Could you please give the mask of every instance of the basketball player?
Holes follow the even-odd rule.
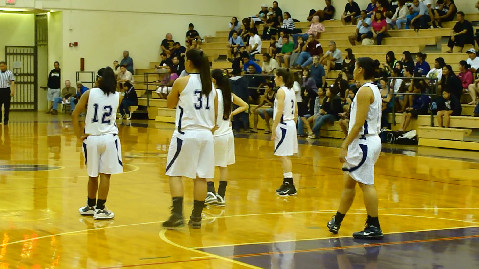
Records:
[[[122,100],[120,93],[116,91],[116,83],[114,71],[110,67],[99,69],[96,83],[98,86],[87,91],[82,95],[72,114],[73,125],[76,135],[83,140],[83,151],[89,177],[88,188],[88,196],[87,205],[79,209],[80,215],[93,215],[93,219],[111,219],[115,217],[114,213],[106,208],[105,205],[109,190],[111,174],[123,173],[123,167],[121,153],[121,145],[118,136],[118,129],[115,122],[117,110]],[[81,128],[78,119],[80,113],[87,109],[84,132]],[[97,181],[100,176],[100,182]]]
[[[232,117],[247,110],[249,106],[248,104],[234,94],[232,92],[228,77],[224,75],[222,70],[216,69],[212,71],[212,81],[216,90],[218,102],[218,111],[217,124],[218,128],[214,134],[214,142],[215,166],[219,167],[220,177],[218,191],[216,194],[213,178],[207,179],[207,194],[205,204],[216,204],[220,206],[225,206],[225,196],[228,174],[228,170],[227,166],[231,165],[235,163],[235,154],[234,137],[231,122]],[[233,103],[238,106],[233,112],[232,110],[232,105]]]
[[[170,218],[163,223],[163,227],[172,229],[184,226],[183,209],[183,200],[184,192],[182,180],[182,176],[194,179],[194,205],[189,224],[192,228],[201,229],[201,215],[204,205],[207,189],[206,178],[214,178],[214,142],[213,133],[217,127],[216,123],[218,100],[211,81],[210,72],[210,65],[207,57],[201,50],[191,49],[186,54],[185,68],[189,75],[178,79],[174,83],[171,91],[167,98],[168,108],[176,108],[176,129],[173,134],[169,148],[167,159],[166,175],[170,176],[169,182],[173,205]]]
[[[289,71],[281,68],[276,70],[275,77],[275,83],[278,88],[276,95],[276,98],[274,102],[274,106],[272,132],[271,140],[275,141],[275,148],[274,155],[281,157],[283,172],[283,184],[276,191],[277,194],[281,196],[296,195],[297,192],[293,182],[292,165],[290,157],[298,152],[298,146],[296,124],[298,116],[298,112],[294,90],[292,89],[294,81]]]
[[[368,213],[365,230],[353,233],[353,237],[357,239],[382,239],[383,235],[380,226],[378,218],[378,202],[376,190],[374,184],[374,166],[379,156],[381,149],[381,141],[378,135],[380,131],[381,121],[382,101],[380,92],[377,86],[371,82],[374,78],[375,68],[374,62],[371,58],[365,57],[357,59],[355,69],[353,73],[355,80],[360,82],[361,86],[351,104],[350,117],[349,132],[341,147],[339,158],[343,164],[343,171],[345,171],[344,186],[341,196],[339,208],[335,216],[328,222],[327,226],[330,232],[337,234],[340,228],[342,220],[350,208],[355,196],[355,188],[358,184],[363,193],[365,206]]]

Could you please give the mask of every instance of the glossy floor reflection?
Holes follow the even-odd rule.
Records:
[[[264,135],[240,136],[236,139],[237,163],[230,170],[226,208],[212,207],[206,209],[202,230],[182,229],[178,231],[161,231],[161,224],[169,215],[170,202],[168,180],[164,175],[166,156],[173,125],[142,121],[129,125],[119,125],[125,168],[124,174],[113,177],[107,206],[117,214],[113,221],[95,221],[90,217],[79,216],[77,209],[85,203],[87,178],[79,141],[73,136],[70,117],[65,115],[52,116],[34,113],[12,113],[9,127],[0,126],[0,252],[0,268],[278,268],[479,268],[478,228],[478,219],[479,169],[478,156],[469,152],[436,150],[427,148],[407,148],[382,154],[376,169],[377,186],[380,201],[380,219],[386,238],[378,245],[352,241],[351,234],[363,227],[365,216],[360,192],[338,235],[332,237],[324,225],[337,208],[342,178],[335,139],[301,143],[299,156],[293,159],[294,180],[299,190],[298,197],[278,198],[273,191],[281,182],[281,164],[272,154],[273,145]],[[189,215],[192,202],[192,183],[186,179],[185,214]]]

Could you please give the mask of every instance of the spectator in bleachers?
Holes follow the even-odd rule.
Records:
[[[294,21],[291,17],[291,16],[289,12],[284,12],[284,19],[282,23],[280,31],[281,31],[287,34],[294,34],[295,29],[295,25]]]
[[[398,60],[397,62],[396,60],[395,68],[393,69],[393,73],[399,74],[397,75],[399,76],[403,76],[403,74],[404,66],[402,61]],[[398,72],[395,72],[396,71]]]
[[[478,79],[473,82],[475,83],[470,84],[468,90],[471,96],[472,101],[468,104],[470,105],[474,105],[478,104],[477,100],[477,96],[479,93],[479,79]]]
[[[315,39],[313,35],[309,35],[308,40],[305,47],[304,47],[297,60],[295,65],[297,66],[301,66],[301,68],[304,68],[312,63],[312,57],[318,55],[318,56],[323,54],[323,50],[321,44]]]
[[[353,72],[355,68],[355,62],[356,64],[355,56],[351,48],[344,49],[347,53],[345,57],[344,58],[342,65],[342,70],[345,74],[347,78],[347,80],[353,80]]]
[[[442,93],[442,98],[439,99],[437,107],[437,119],[439,127],[448,128],[450,127],[450,116],[461,116],[462,109],[460,101],[446,89]]]
[[[474,76],[470,68],[472,67],[465,61],[463,59],[459,64],[459,72],[458,77],[461,82],[463,90],[463,92],[467,92],[469,88],[470,85],[474,83]],[[472,99],[472,94],[470,94]],[[458,100],[461,101],[463,100]]]
[[[351,36],[349,36],[349,41],[353,46],[356,45],[356,41],[361,43],[363,39],[367,38],[371,38],[374,36],[373,35],[371,27],[372,20],[371,19],[367,17],[367,15],[366,11],[361,11],[359,21],[358,21],[355,34]]]
[[[361,10],[358,4],[353,0],[348,0],[348,2],[346,3],[344,11],[341,17],[342,24],[345,24],[352,23],[354,26],[357,22],[357,20],[360,16]]]
[[[230,31],[228,37],[228,39],[231,39],[232,36],[234,31],[239,35],[241,35],[242,29],[241,30],[241,25],[237,18],[238,17],[232,17],[232,19],[230,23],[229,22],[229,27]]]
[[[123,99],[119,107],[119,111],[123,119],[124,118],[128,118],[130,113],[129,108],[131,106],[138,106],[138,98],[135,89],[131,83],[127,81],[127,82],[121,84],[122,91],[124,92]]]
[[[409,67],[414,70],[415,65],[414,61],[412,57],[412,54],[408,51],[404,51],[403,53],[402,62],[405,67]]]
[[[411,93],[413,90],[412,83],[412,79],[408,79],[413,77],[413,71],[414,69],[410,67],[404,66],[403,75],[406,78],[401,80],[401,85],[400,85],[398,90],[395,89],[395,93],[399,93],[397,100],[399,104],[399,109],[396,111],[400,112],[404,112],[406,108],[410,105],[410,98],[407,96],[400,93]]]
[[[313,16],[317,16],[319,17],[319,21],[330,20],[334,18],[335,10],[334,6],[332,6],[331,1],[332,0],[325,0],[325,4],[326,4],[325,8],[322,10],[316,10],[318,11],[311,10],[307,20],[310,21],[315,17]]]
[[[133,77],[132,73],[128,70],[126,65],[121,65],[120,70],[120,72],[117,77],[117,80],[119,83],[123,83],[129,81],[132,83],[133,83]]]
[[[89,88],[83,85],[82,82],[78,82],[76,83],[77,85],[77,96],[80,96],[85,92],[89,90]]]
[[[330,41],[329,44],[329,50],[325,52],[323,58],[322,56],[321,62],[325,68],[326,74],[331,70],[341,70],[342,66],[343,59],[340,50],[336,48],[336,44],[335,41]]]
[[[277,18],[274,17],[274,13],[272,12],[267,13],[268,17],[263,28],[263,32],[262,39],[265,40],[270,40],[271,36],[276,35],[277,35],[278,29],[280,27],[280,23],[278,22]]]
[[[398,3],[398,8],[397,6],[396,11],[394,14],[392,18],[392,22],[396,25],[396,27],[398,30],[402,28],[402,25],[406,23],[407,21],[406,17],[409,13],[409,8],[405,4],[405,0],[399,0]]]
[[[270,45],[268,49],[269,54],[274,58],[277,56],[275,55],[281,51],[282,43],[282,36],[281,38],[277,40],[278,39],[274,36],[272,36],[270,41]]]
[[[302,36],[299,36],[297,40],[297,43],[291,55],[290,60],[290,66],[293,67],[297,61],[301,52],[303,51],[303,47],[307,44],[304,41]]]
[[[178,73],[173,70],[172,65],[167,65],[164,69],[165,73],[159,76],[161,80],[158,81],[159,83],[158,87],[156,91],[160,97],[166,99],[168,95],[171,91],[175,80],[179,77]]]
[[[463,89],[462,84],[459,78],[457,77],[453,71],[452,67],[449,65],[445,65],[443,69],[443,75],[440,86],[441,94],[443,90],[448,89],[451,94],[455,96],[458,100],[461,100],[462,92],[463,94]]]
[[[265,74],[273,74],[275,70],[279,68],[278,62],[274,59],[272,58],[270,54],[266,53],[263,54],[262,73]]]
[[[326,97],[325,97],[318,117],[315,118],[314,123],[312,130],[314,135],[307,137],[314,139],[319,137],[321,127],[327,123],[331,123],[335,121],[339,120],[339,113],[342,113],[341,99],[338,95],[338,93],[334,87],[328,87],[326,90]]]
[[[281,50],[281,51],[276,57],[277,61],[281,66],[285,68],[289,68],[290,60],[289,62],[292,53],[294,49],[294,43],[289,40],[289,36],[285,35],[282,39],[283,44]]]
[[[242,38],[244,42],[244,43],[248,43],[250,37],[249,32],[252,31],[252,27],[250,26],[254,23],[253,22],[251,18],[244,18],[242,21],[242,25],[241,34],[239,34]]]
[[[373,14],[375,9],[376,9],[377,0],[371,0],[371,1],[366,8],[366,16],[369,18],[371,18]]]
[[[384,17],[386,16],[387,8],[387,0],[378,0],[376,3],[376,8],[374,9],[374,13],[372,17],[374,17],[376,13],[381,13],[385,16]]]
[[[470,44],[474,45],[474,36],[473,27],[471,23],[465,19],[465,14],[461,11],[457,13],[457,17],[458,21],[455,25],[453,29],[450,37],[448,43],[449,51],[448,49],[447,53],[452,53],[455,46],[459,48],[459,52],[462,53],[465,44]]]
[[[120,63],[120,67],[121,66],[125,65],[127,70],[133,74],[134,74],[133,60],[130,56],[129,53],[130,52],[125,50],[124,52],[123,50],[123,58]]]
[[[304,126],[308,127],[308,135],[312,135],[312,131],[310,125],[306,122],[308,118],[314,115],[314,110],[315,100],[318,95],[317,93],[318,91],[316,84],[313,78],[311,77],[309,69],[303,69],[302,74],[302,83],[301,87],[302,89],[301,94],[302,104],[301,102],[302,107],[300,110],[298,106],[298,116],[301,118],[298,121],[298,136],[304,136]]]
[[[260,54],[261,52],[262,45],[262,41],[259,35],[254,31],[250,31],[249,34],[250,35],[248,51],[250,55]]]
[[[431,17],[433,28],[442,27],[442,22],[446,22],[454,20],[455,17],[457,12],[457,8],[454,2],[454,0],[444,0],[444,5],[443,9],[435,9],[434,12],[434,16],[432,19]]]
[[[391,76],[393,72],[393,70],[396,66],[397,60],[393,51],[388,51],[386,54],[386,63],[383,64],[384,69],[387,71],[389,77],[390,76]]]
[[[386,38],[387,30],[387,23],[383,12],[376,12],[374,15],[374,19],[373,19],[371,24],[372,28],[373,36],[376,40],[377,45],[381,45],[382,44],[382,40],[385,36]]]
[[[312,22],[309,29],[306,33],[302,34],[293,34],[293,40],[294,44],[297,44],[297,40],[298,36],[302,36],[303,38],[303,40],[308,39],[309,34],[310,35],[313,35],[313,38],[316,39],[320,38],[320,34],[325,31],[325,28],[323,24],[321,22],[320,24],[319,18],[318,16],[314,16],[312,20]]]
[[[175,41],[174,41],[171,33],[167,33],[164,40],[162,41],[161,45],[162,51],[168,55],[169,56],[174,47]]]
[[[430,66],[429,63],[426,62],[427,55],[424,53],[419,52],[419,53],[416,54],[416,62],[414,72],[414,74],[418,74],[421,76],[426,76],[430,70]]]
[[[273,83],[269,82],[265,84],[265,92],[262,100],[259,105],[252,110],[254,121],[253,129],[249,129],[251,133],[257,133],[258,131],[257,127],[259,118],[259,115],[265,122],[265,134],[271,134],[270,120],[273,116],[273,109],[276,92],[273,87]],[[264,106],[269,106],[266,108],[260,108]]]
[[[409,102],[410,106],[406,107],[405,112],[404,110],[403,117],[402,126],[398,131],[406,131],[412,118],[416,118],[420,115],[425,115],[428,113],[430,101],[430,97],[425,94],[426,86],[424,80],[414,80],[411,84],[412,92],[416,95],[408,96],[413,102]]]
[[[339,92],[338,93],[340,97],[342,106],[344,107],[346,102],[347,94],[348,89],[349,91],[349,85],[347,77],[345,73],[344,72],[340,72],[339,71],[338,76],[335,80],[332,86],[333,87],[335,92]]]
[[[471,70],[473,73],[477,73],[479,69],[479,57],[477,57],[477,53],[475,49],[472,48],[466,51],[466,52],[468,55],[467,63],[471,66]]]
[[[323,66],[321,65],[319,56],[315,55],[317,56],[313,56],[313,64],[312,64],[310,69],[312,78],[313,78],[315,82],[318,89],[324,87],[326,84],[326,74]]]
[[[392,99],[392,91],[390,87],[389,89],[387,85],[388,79],[384,77],[379,80],[380,91],[382,100],[382,107],[381,126],[382,128],[386,128],[390,129],[391,127],[388,121],[388,113],[391,113],[392,111],[393,104]]]
[[[247,73],[254,74],[261,74],[262,72],[262,70],[260,66],[246,54],[242,56],[243,64],[243,71]],[[250,67],[254,68],[253,69],[253,72],[249,72],[251,71],[247,69]]]
[[[174,45],[172,52],[170,56],[170,59],[173,59],[174,57],[178,57],[179,60],[182,65],[184,65],[186,52],[186,48],[179,43],[180,42],[175,42]]]
[[[117,76],[120,71],[120,66],[118,61],[116,60],[114,60],[112,70],[113,68],[114,74],[115,72],[115,77]]]
[[[274,17],[278,23],[281,23],[283,19],[283,12],[280,7],[279,9],[278,3],[277,1],[273,1],[273,5],[272,10],[274,14]]]
[[[162,52],[160,55],[161,60],[159,65],[155,65],[156,70],[157,69],[160,69],[167,68],[165,67],[172,64],[172,60],[169,58],[165,52]],[[120,70],[121,72],[121,67]]]
[[[187,48],[185,49],[189,50],[193,49],[202,50],[201,47],[201,41],[197,39],[194,39],[190,41],[186,41]]]
[[[413,4],[410,7],[410,14],[406,16],[407,21],[405,29],[410,29],[411,25],[412,27],[413,25],[414,29],[426,29],[428,28],[428,24],[431,20],[427,6],[417,0],[413,0]]]
[[[248,81],[246,77],[241,76],[241,69],[235,68],[232,72],[232,76],[230,80],[231,87],[234,94],[243,100],[248,100],[249,96]],[[238,131],[242,128],[245,130],[249,130],[249,116],[247,112],[243,112],[234,116],[233,119],[232,126],[234,130]]]
[[[253,20],[255,24],[262,23],[264,23],[266,21],[268,12],[269,12],[268,7],[268,5],[264,4],[262,4],[261,7],[261,9]]]
[[[232,58],[233,55],[237,52],[238,52],[240,47],[245,45],[241,37],[239,36],[237,31],[234,30],[233,29],[231,38],[229,39],[227,47],[228,47],[228,58]]]
[[[197,42],[201,42],[201,37],[197,30],[194,29],[194,27],[193,23],[189,23],[188,27],[188,31],[186,33],[186,41],[190,43],[192,43],[193,40],[196,40]]]
[[[315,119],[319,117],[320,116],[321,108],[325,99],[325,90],[322,88],[318,88],[318,95],[315,99],[313,109],[313,114],[311,115],[304,115],[306,116],[301,118],[301,122],[298,122],[298,134],[303,135],[304,133],[304,126],[306,126],[308,133],[308,137],[314,137],[314,134],[311,127],[314,123]]]
[[[340,120],[339,118],[339,124],[344,135],[347,137],[349,129],[349,122],[351,106],[355,96],[355,92],[352,90],[348,90],[346,93],[346,102],[344,107],[343,105],[343,111],[345,112],[339,113]]]
[[[183,63],[181,63],[180,58],[178,56],[174,56],[172,59],[171,66],[171,72],[175,73],[179,76],[185,68]]]
[[[433,68],[427,73],[426,77],[429,78],[433,79],[437,79],[437,83],[440,83],[442,78],[442,70],[445,65],[446,65],[444,59],[441,57],[439,57],[435,59],[434,68]]]

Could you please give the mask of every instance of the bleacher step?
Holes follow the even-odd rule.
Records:
[[[437,139],[425,138],[421,138],[418,142],[419,147],[420,146],[426,146],[440,148],[456,149],[461,150],[468,150],[479,151],[479,143],[473,142],[458,141],[446,140]]]
[[[426,139],[452,140],[457,141],[464,141],[465,137],[470,135],[472,131],[472,129],[449,128],[433,127],[419,127],[418,130],[418,135],[419,139],[425,138]]]

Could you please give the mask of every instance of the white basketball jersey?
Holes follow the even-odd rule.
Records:
[[[296,98],[294,90],[283,86],[278,91],[281,89],[283,90],[285,94],[284,105],[283,111],[278,111],[277,106],[277,99],[278,95],[276,93],[276,98],[274,102],[274,110],[273,119],[276,118],[276,114],[278,113],[282,113],[281,123],[282,122],[294,120],[294,115],[296,103]]]
[[[217,92],[213,89],[207,97],[202,92],[202,86],[200,76],[199,74],[190,74],[189,80],[184,90],[180,93],[179,100],[176,111],[176,129],[181,133],[185,130],[206,129],[210,130],[214,128],[215,123],[214,99]]]
[[[365,83],[362,87],[369,87],[372,89],[374,96],[374,101],[370,104],[369,109],[366,120],[359,132],[359,135],[379,135],[381,126],[382,102],[381,95],[377,85],[370,83]],[[349,131],[351,131],[352,125],[353,127],[356,121],[357,105],[357,96],[362,89],[360,88],[357,93],[351,105],[350,116]]]
[[[87,112],[85,120],[85,133],[91,135],[118,134],[118,129],[116,125],[116,117],[117,111],[119,104],[120,94],[119,92],[111,93],[107,95],[99,88],[93,88],[89,90],[89,97],[87,107]]]
[[[218,128],[215,132],[214,135],[216,136],[220,136],[232,133],[232,128],[231,123],[228,116],[228,120],[224,120],[223,118],[224,114],[224,101],[222,91],[221,89],[216,89],[218,97],[218,105],[217,124]],[[233,100],[233,95],[231,98],[232,102]]]

